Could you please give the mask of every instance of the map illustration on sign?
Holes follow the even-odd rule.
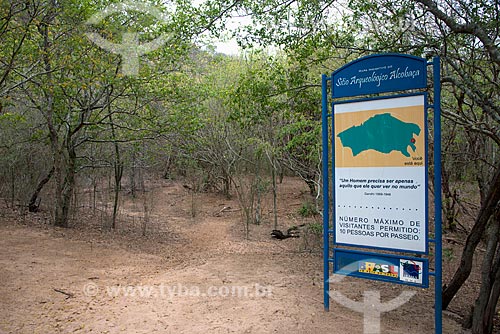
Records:
[[[335,142],[335,161],[336,167],[419,167],[424,166],[426,157],[425,152],[425,137],[424,108],[423,104],[418,105],[407,105],[408,99],[397,99],[396,101],[381,100],[373,102],[364,102],[342,105],[336,105],[335,124],[334,134]],[[374,108],[373,103],[378,103]]]
[[[362,124],[358,126],[354,126],[338,134],[343,146],[351,148],[354,157],[366,150],[372,149],[381,153],[389,153],[393,151],[398,151],[406,157],[410,157],[408,150],[410,146],[415,153],[416,148],[415,144],[416,140],[413,135],[420,135],[421,129],[417,124],[404,122],[398,119],[389,113],[385,113],[376,115],[367,120]]]

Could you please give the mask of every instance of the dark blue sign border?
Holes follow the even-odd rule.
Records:
[[[344,66],[332,73],[332,98],[365,95],[380,93],[426,88],[427,86],[427,63],[425,59],[416,56],[397,54],[377,54],[364,57],[356,60]]]

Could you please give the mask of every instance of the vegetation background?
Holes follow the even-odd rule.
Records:
[[[261,223],[262,196],[272,194],[273,225],[278,226],[277,186],[286,174],[298,176],[306,183],[311,197],[303,211],[320,212],[321,173],[320,134],[320,73],[329,73],[346,63],[364,55],[387,52],[407,53],[429,59],[439,55],[442,61],[443,159],[443,226],[446,238],[463,246],[455,273],[444,285],[443,308],[447,308],[469,277],[476,257],[480,261],[481,283],[465,325],[475,334],[493,332],[500,290],[500,104],[499,100],[500,84],[500,11],[498,0],[387,0],[365,1],[282,0],[232,1],[207,0],[203,2],[147,0],[143,2],[163,12],[166,19],[160,22],[152,15],[134,10],[123,10],[109,15],[98,23],[86,24],[92,16],[119,1],[53,0],[12,0],[0,2],[0,192],[4,210],[14,209],[21,214],[43,210],[50,212],[53,225],[60,227],[72,227],[79,214],[102,210],[111,215],[101,223],[113,231],[119,227],[121,199],[125,191],[134,196],[146,189],[150,178],[182,178],[192,193],[192,214],[196,214],[195,197],[198,192],[217,192],[238,198],[247,238],[251,225]],[[134,33],[141,44],[162,36],[169,36],[163,46],[140,57],[137,75],[129,76],[122,72],[126,58],[98,47],[87,38],[87,32],[95,32],[117,45],[125,40],[125,32]],[[215,52],[212,39],[224,36],[237,40],[243,52],[231,56]],[[239,18],[248,23],[226,29],[226,23]],[[143,200],[144,211],[149,213],[151,201]]]

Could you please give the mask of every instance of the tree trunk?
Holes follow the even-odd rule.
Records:
[[[444,231],[448,231],[452,232],[456,231],[456,218],[457,214],[456,205],[456,192],[452,192],[449,180],[450,180],[450,176],[447,170],[443,165],[442,172],[442,190],[444,199],[442,207],[445,219],[444,220]]]
[[[487,319],[486,323],[488,324],[487,333],[493,333],[493,321],[496,314],[496,309],[500,296],[500,265],[497,264],[496,271],[493,285],[491,291],[489,302],[486,308],[485,315]],[[500,262],[500,247],[497,253],[497,261]]]
[[[485,200],[482,205],[473,227],[467,238],[462,254],[460,264],[448,286],[443,291],[443,309],[446,309],[458,291],[469,276],[472,269],[473,258],[475,250],[482,237],[484,234],[487,224],[494,212],[500,200],[500,166],[497,166],[494,177],[492,179]]]
[[[257,225],[261,224],[262,216],[262,194],[264,190],[261,175],[261,167],[262,163],[260,158],[257,161],[254,181],[251,185],[251,186],[256,195],[256,196],[255,214],[253,218],[253,223]]]
[[[51,178],[54,173],[54,167],[52,167],[49,172],[38,184],[30,199],[28,206],[29,212],[38,212],[39,208],[40,202],[37,203],[39,194],[45,185],[49,182]]]
[[[56,187],[55,192],[55,206],[54,223],[56,226],[65,227],[67,226],[63,216],[63,197],[64,181],[61,155],[60,151],[56,147],[55,152],[53,148],[54,175]],[[53,146],[57,146],[57,143],[53,143]]]
[[[114,201],[113,208],[112,225],[112,229],[116,229],[116,221],[118,209],[119,201],[119,196],[121,188],[121,183],[123,172],[123,166],[118,155],[117,157],[117,161],[115,162],[114,171],[115,175],[114,176],[115,180],[114,189]],[[117,152],[118,152],[118,148],[116,147]]]
[[[42,50],[43,48],[42,59],[46,74],[47,86],[45,93],[45,106],[41,110],[46,120],[49,133],[49,137],[51,146],[53,162],[54,174],[56,188],[55,193],[54,224],[57,226],[67,227],[67,221],[64,214],[64,202],[63,195],[65,179],[63,173],[63,165],[64,155],[61,147],[57,124],[55,124],[55,108],[54,85],[51,57],[52,52],[49,29],[53,22],[57,5],[56,0],[51,0],[46,14],[38,27],[38,30],[43,39]]]
[[[316,196],[316,185],[312,178],[308,178],[304,180],[306,181],[305,182],[309,188],[310,192],[310,195],[314,197]]]
[[[482,278],[480,291],[475,303],[472,320],[472,334],[487,334],[488,328],[491,327],[488,321],[488,315],[486,311],[487,308],[490,303],[490,299],[498,262],[495,267],[495,255],[498,255],[499,229],[499,223],[493,219],[488,230],[488,239],[487,250],[483,260],[481,276]]]
[[[274,224],[274,229],[277,229],[278,223],[277,201],[277,188],[276,171],[273,164],[271,167],[272,167],[272,182],[273,202],[273,206]]]
[[[132,197],[135,198],[136,196],[137,187],[136,186],[136,171],[135,162],[136,164],[135,157],[135,151],[133,151],[132,154],[131,160],[130,175],[129,173],[130,190]]]
[[[223,168],[223,193],[227,199],[230,199],[231,197],[231,193],[230,195],[231,189],[231,178],[229,172],[227,171]]]
[[[75,183],[76,165],[76,153],[74,148],[68,139],[66,146],[67,152],[68,150],[67,163],[64,175],[65,176],[60,188],[62,189],[57,202],[56,213],[59,212],[56,216],[55,226],[64,227],[69,227],[69,216]]]
[[[11,190],[11,196],[10,203],[11,201],[11,206],[14,210],[15,206],[15,201],[16,195],[15,197],[16,188],[15,190],[16,180],[15,170],[14,166],[11,166],[11,187],[10,192]]]
[[[236,192],[238,200],[243,212],[244,216],[245,237],[248,241],[249,237],[249,230],[250,224],[252,220],[252,216],[255,198],[255,189],[253,186],[255,180],[251,180],[250,184],[246,184],[243,176],[240,175],[238,182],[233,178],[231,178],[232,183],[234,184],[234,188]]]
[[[119,196],[121,189],[121,184],[123,173],[123,169],[124,169],[120,153],[118,142],[116,142],[116,135],[112,117],[111,114],[111,106],[108,102],[110,124],[111,128],[112,138],[114,140],[115,158],[113,165],[114,165],[114,201],[113,205],[112,226],[111,224],[112,229],[116,229],[116,221],[118,210],[119,200]]]
[[[173,160],[172,155],[169,155],[165,164],[165,169],[163,174],[163,178],[166,179],[170,179],[171,177],[171,169],[173,164],[172,162]]]

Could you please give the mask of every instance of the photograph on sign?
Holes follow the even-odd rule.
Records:
[[[390,249],[412,252],[427,253],[427,185],[426,170],[427,166],[425,94],[410,96],[359,101],[334,105],[334,129],[333,140],[334,144],[335,226],[335,243],[355,246]]]
[[[415,261],[404,259],[400,259],[400,263],[399,267],[400,269],[400,280],[413,283],[422,284],[422,277],[423,263],[420,261]]]

